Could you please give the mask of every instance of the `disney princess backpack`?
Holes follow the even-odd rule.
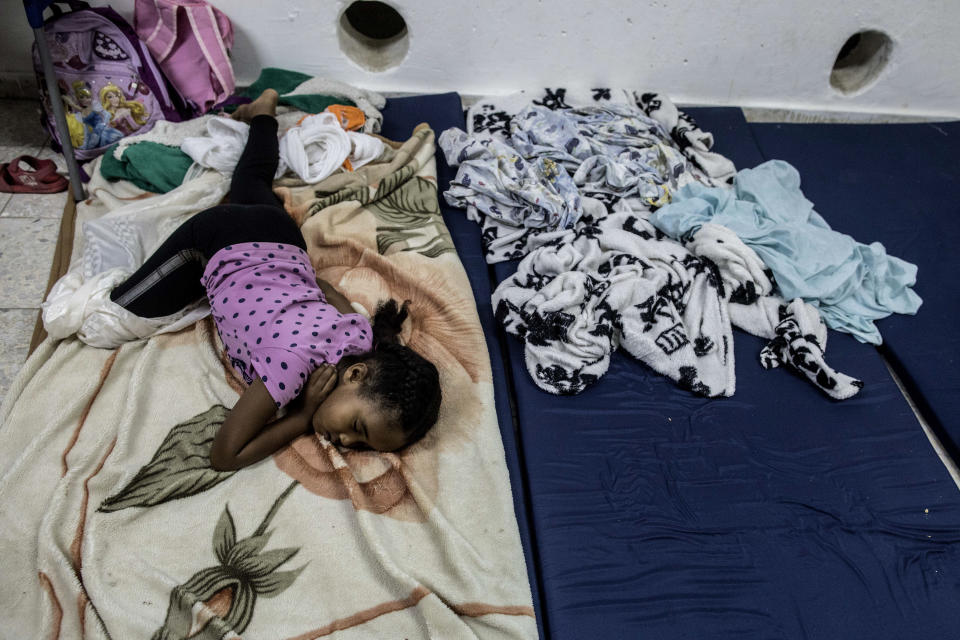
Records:
[[[76,156],[81,161],[97,157],[123,136],[148,132],[158,120],[180,121],[192,115],[183,98],[170,84],[147,49],[127,22],[110,7],[91,8],[86,2],[71,0],[50,5],[55,15],[44,22],[43,30],[49,49],[66,117],[68,133]],[[33,58],[43,105],[42,124],[52,137],[54,148],[59,151],[62,145],[47,91],[39,53],[34,43]],[[67,4],[71,10],[65,13],[57,4]]]

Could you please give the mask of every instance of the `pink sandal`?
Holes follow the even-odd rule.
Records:
[[[3,163],[0,167],[0,192],[45,194],[62,192],[68,188],[68,181],[56,173],[56,164],[51,160],[42,160],[29,156],[24,155],[16,158],[9,163]],[[21,163],[27,165],[29,169],[22,168]]]

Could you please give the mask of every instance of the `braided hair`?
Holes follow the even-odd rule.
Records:
[[[373,338],[373,350],[362,356],[353,356],[340,362],[347,365],[362,361],[371,368],[371,376],[361,385],[361,393],[379,404],[385,410],[397,413],[406,444],[411,444],[422,438],[436,422],[441,401],[441,392],[438,372],[434,364],[424,358],[409,347],[399,344],[397,337],[408,314],[407,309],[409,301],[400,306],[392,298],[378,306],[372,322]]]

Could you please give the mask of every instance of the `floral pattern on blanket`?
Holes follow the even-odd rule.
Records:
[[[212,546],[219,565],[201,569],[186,582],[172,590],[166,618],[162,627],[153,634],[152,640],[198,639],[219,640],[230,633],[244,633],[252,618],[258,597],[273,597],[283,592],[297,579],[304,567],[281,571],[276,570],[299,552],[300,548],[279,548],[263,551],[271,536],[267,528],[280,507],[298,483],[293,482],[276,500],[260,524],[250,537],[238,540],[234,520],[228,507],[224,508],[214,531]]]
[[[341,204],[339,210],[346,208],[370,212],[376,218],[376,242],[378,252],[385,255],[398,251],[413,251],[431,258],[456,251],[442,218],[437,197],[437,183],[432,168],[433,158],[423,156],[419,151],[433,145],[433,131],[427,127],[422,126],[415,130],[412,139],[395,150],[393,160],[385,164],[368,165],[347,175],[337,174],[310,187],[285,187],[278,189],[288,211],[301,225],[319,212]]]
[[[215,434],[230,411],[222,405],[216,405],[205,412],[173,428],[149,461],[123,489],[105,499],[98,510],[107,513],[131,507],[149,507],[172,500],[191,496],[213,487],[232,476],[235,472],[222,472],[211,469],[209,462],[209,454]]]
[[[308,216],[340,202],[352,201],[372,212],[378,220],[377,233],[377,249],[383,255],[399,250],[416,251],[428,257],[435,257],[454,250],[451,237],[443,224],[437,198],[436,182],[413,174],[415,168],[408,166],[371,185],[318,198],[308,210]]]
[[[276,466],[315,495],[336,500],[350,500],[355,508],[410,521],[424,522],[424,513],[412,496],[406,480],[402,452],[398,454],[347,450],[341,451],[324,439],[313,434],[297,439],[289,448],[275,454]],[[219,472],[210,467],[209,456],[214,436],[229,412],[228,407],[216,405],[205,412],[173,427],[151,459],[121,490],[105,499],[99,507],[99,512],[108,513],[132,507],[149,507],[192,496],[212,488],[232,477],[236,472]],[[427,483],[431,494],[437,490],[436,482]]]
[[[251,620],[257,598],[277,595],[290,586],[302,570],[276,571],[298,552],[299,548],[284,548],[262,552],[270,537],[267,527],[283,502],[298,483],[295,479],[276,500],[261,523],[250,537],[237,541],[234,521],[228,506],[224,507],[213,536],[213,549],[219,565],[202,569],[185,582],[172,590],[165,624],[153,636],[153,640],[172,640],[176,638],[203,638],[218,639],[230,631],[242,633]],[[233,476],[237,472],[217,472],[209,466],[209,453],[213,438],[229,411],[225,406],[217,405],[207,411],[173,428],[151,459],[124,488],[102,501],[99,511],[107,513],[133,507],[148,507],[191,496],[211,488]]]

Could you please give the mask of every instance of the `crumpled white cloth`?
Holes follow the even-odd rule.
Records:
[[[714,142],[712,133],[702,130],[688,114],[679,110],[673,102],[663,93],[634,91],[633,95],[638,105],[652,118],[658,121],[678,143],[686,157],[716,184],[726,184],[737,174],[733,161],[711,150]]]
[[[152,142],[178,148],[185,138],[190,137],[203,136],[206,132],[209,121],[217,116],[209,114],[181,122],[172,122],[160,119],[149,132],[122,138],[114,147],[113,154],[117,160],[122,160],[124,153],[128,147],[141,142]]]
[[[232,173],[240,157],[249,134],[249,125],[243,122],[223,117],[215,117],[208,120],[206,128],[206,135],[186,137],[181,144],[179,148],[197,163],[205,167],[214,169],[228,175]],[[280,166],[275,177],[283,174]]]
[[[450,166],[459,165],[458,174],[443,195],[449,204],[459,207],[474,207],[477,213],[502,223],[504,230],[529,229],[548,230],[567,229],[573,226],[582,214],[582,201],[576,185],[564,167],[550,158],[535,158],[530,162],[515,149],[499,138],[488,134],[470,135],[457,128],[449,128],[440,135],[438,142]]]
[[[209,313],[209,306],[205,303],[191,306],[175,314],[158,318],[143,318],[135,315],[110,300],[110,292],[130,275],[130,271],[120,268],[115,268],[100,273],[86,281],[79,273],[69,272],[59,279],[42,305],[43,324],[48,334],[55,339],[62,339],[75,334],[85,343],[98,348],[115,348],[125,343],[158,334],[177,331],[197,321]]]
[[[381,139],[365,134],[344,130],[335,114],[326,112],[306,117],[299,126],[290,128],[280,140],[280,153],[281,165],[285,165],[308,184],[319,182],[339,169],[347,158],[355,170],[378,158],[384,152],[384,144]]]
[[[576,229],[552,231],[535,236],[536,246],[520,263],[514,275],[500,283],[491,297],[496,315],[506,331],[523,339],[526,367],[537,386],[554,394],[577,394],[598,380],[608,369],[611,353],[620,347],[678,385],[706,397],[733,396],[735,385],[733,342],[726,302],[712,266],[690,254],[681,244],[662,238],[644,217],[629,210],[603,216],[603,205],[594,199],[584,198],[585,217]]]
[[[731,324],[769,341],[759,357],[763,368],[785,367],[797,372],[835,400],[852,397],[863,387],[862,382],[832,369],[824,360],[828,332],[816,308],[798,299],[790,303],[768,293],[773,288],[756,253],[723,227],[708,228],[685,247],[657,232],[636,199],[619,201],[613,214],[605,215],[602,203],[584,197],[585,214],[577,228],[544,233],[532,238],[537,244],[520,263],[515,274],[499,284],[492,296],[496,316],[506,331],[523,339],[526,366],[537,386],[555,394],[576,394],[598,380],[608,369],[611,353],[619,347],[684,388],[706,397],[733,396],[736,382]]]
[[[379,158],[384,151],[385,147],[383,140],[374,136],[369,135],[352,131],[347,132],[351,142],[352,150],[349,159],[354,169],[357,169]]]
[[[765,296],[752,305],[730,304],[730,317],[734,324],[762,337],[771,339],[761,351],[759,360],[766,370],[782,366],[801,375],[828,396],[836,400],[844,400],[857,394],[865,386],[862,381],[835,370],[824,360],[827,340],[827,328],[817,308],[799,298],[787,303],[776,296]]]
[[[299,126],[291,127],[279,140],[279,164],[274,177],[279,179],[289,168],[305,182],[311,184],[321,181],[336,171],[349,159],[353,168],[357,169],[377,159],[384,152],[384,142],[378,138],[366,134],[344,131],[336,115],[328,112],[324,112],[306,117]],[[207,135],[186,137],[179,147],[199,165],[214,169],[225,175],[231,175],[242,153],[249,134],[249,125],[229,118],[215,117],[207,122]]]
[[[351,141],[346,131],[342,128],[336,115],[328,112],[323,112],[305,118],[299,126],[290,128],[279,141],[281,166],[286,165],[303,180],[308,183],[315,183],[329,176],[341,166],[351,153]]]
[[[712,151],[713,135],[699,128],[689,115],[677,109],[667,95],[663,93],[616,88],[603,89],[580,86],[569,86],[565,88],[531,89],[508,95],[489,96],[480,99],[469,108],[467,115],[468,134],[486,131],[493,133],[509,134],[510,120],[531,102],[558,111],[572,108],[622,105],[639,106],[645,114],[659,123],[675,142],[684,155],[690,160],[699,179],[708,184],[724,184],[736,174],[736,168],[730,160]]]
[[[144,199],[134,200],[104,215],[82,223],[82,248],[79,254],[79,263],[71,266],[71,270],[78,268],[85,279],[112,268],[121,267],[133,273],[181,223],[197,212],[217,205],[228,192],[230,181],[216,171],[206,171],[197,179],[183,184],[170,192]]]

